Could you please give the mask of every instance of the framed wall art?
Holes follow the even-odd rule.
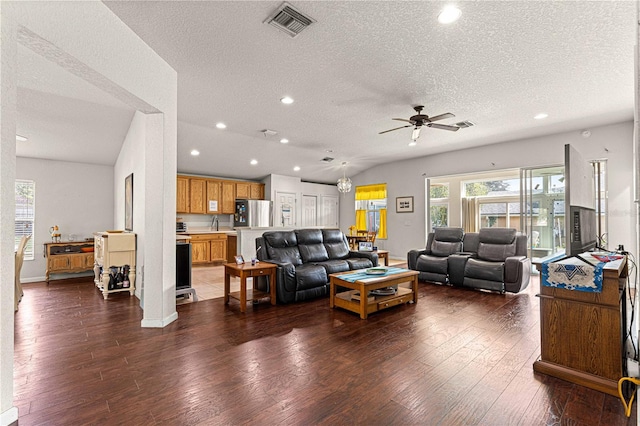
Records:
[[[396,197],[396,212],[399,213],[410,213],[414,211],[413,204],[413,196],[407,196],[403,197]]]
[[[125,178],[125,231],[133,231],[133,173]]]

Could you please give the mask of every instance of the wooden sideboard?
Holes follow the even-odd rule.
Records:
[[[94,254],[92,250],[94,246],[93,240],[87,241],[51,242],[44,243],[44,256],[46,260],[45,282],[49,283],[51,274],[68,273],[74,273],[92,271],[94,267]],[[83,249],[92,251],[87,252],[83,252]]]
[[[616,396],[618,396],[617,384],[619,379],[626,374],[626,357],[623,340],[626,323],[626,306],[625,293],[626,279],[628,272],[626,258],[604,266],[602,293],[584,292],[540,285],[540,307],[541,357],[532,365],[535,371],[549,375]]]

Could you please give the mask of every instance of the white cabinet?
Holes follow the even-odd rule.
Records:
[[[95,275],[94,280],[95,284],[102,293],[105,300],[112,293],[129,291],[132,296],[135,290],[136,264],[136,234],[132,233],[94,232],[94,254],[95,260],[94,273]],[[119,271],[123,270],[125,266],[128,266],[128,286],[122,282],[110,282],[110,268],[115,268]]]

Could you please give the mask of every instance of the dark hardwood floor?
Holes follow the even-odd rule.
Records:
[[[299,304],[275,306],[265,303],[249,306],[246,314],[241,314],[236,300],[225,306],[221,298],[177,306],[179,319],[163,329],[141,329],[139,300],[126,294],[112,295],[106,302],[90,281],[25,284],[25,295],[15,318],[15,404],[19,409],[19,425],[126,425],[311,424],[416,425],[636,425],[636,406],[627,420],[621,402],[612,396],[533,372],[532,365],[539,353],[538,278],[523,294],[491,294],[421,283],[417,305],[404,305],[371,315],[367,321],[341,309],[330,310],[327,298]]]

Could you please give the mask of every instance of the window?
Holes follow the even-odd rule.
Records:
[[[16,180],[15,187],[15,248],[16,250],[23,236],[31,235],[31,237],[26,246],[24,260],[34,260],[34,251],[33,234],[35,214],[35,182],[26,180]]]
[[[449,183],[434,183],[429,186],[430,190],[430,214],[431,228],[448,226],[449,222]]]
[[[387,201],[386,184],[373,184],[375,185],[358,186],[355,193],[356,225],[357,230],[377,231],[377,238],[387,238],[386,226],[387,210]]]

